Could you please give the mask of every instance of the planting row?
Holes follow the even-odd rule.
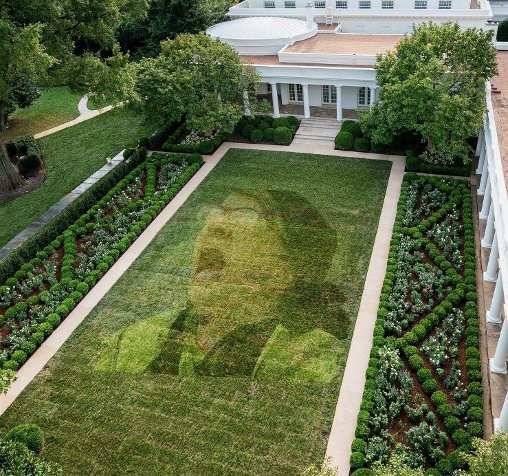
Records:
[[[202,162],[199,155],[153,154],[150,158],[136,167],[85,213],[32,259],[21,266],[0,288],[0,365],[5,370],[16,370],[73,309],[89,290],[111,266],[200,167]]]
[[[483,435],[483,416],[476,287],[474,231],[472,217],[471,195],[465,182],[406,175],[403,184],[376,324],[362,404],[357,423],[356,438],[353,443],[351,462],[352,469],[371,467],[376,461],[385,462],[393,452],[399,452],[410,466],[426,468],[429,475],[447,475],[464,466],[461,453],[470,451],[472,438]],[[363,468],[358,474],[369,474]]]

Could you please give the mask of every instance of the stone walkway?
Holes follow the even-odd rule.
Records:
[[[184,187],[119,259],[53,333],[17,372],[17,378],[6,394],[0,396],[0,415],[4,413],[13,402],[45,366],[93,309],[149,244],[230,149],[242,149],[282,151],[367,159],[391,161],[392,167],[362,296],[335,413],[326,453],[326,458],[330,465],[337,468],[337,475],[346,476],[349,472],[349,457],[351,443],[354,437],[357,415],[360,407],[375,321],[381,288],[384,277],[389,247],[404,170],[404,157],[378,154],[338,151],[333,149],[333,145],[311,144],[294,144],[286,146],[234,143],[227,142],[221,145],[213,155],[205,157],[205,164]]]

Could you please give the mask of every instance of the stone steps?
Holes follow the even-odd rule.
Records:
[[[340,123],[334,119],[326,118],[310,118],[308,119],[302,119],[300,126],[294,138],[294,143],[298,144],[311,143],[316,143],[330,145],[328,144],[333,143],[340,127]]]

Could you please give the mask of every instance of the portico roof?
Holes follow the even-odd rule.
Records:
[[[373,34],[367,35],[342,33],[340,34],[318,34],[313,37],[297,42],[285,48],[285,52],[290,53],[313,53],[350,55],[376,55],[385,53],[395,47],[403,37],[403,35],[395,35]]]

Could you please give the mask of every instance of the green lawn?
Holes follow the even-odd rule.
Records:
[[[138,259],[44,370],[0,420],[1,429],[23,422],[37,422],[47,435],[46,458],[63,464],[65,474],[296,474],[323,459],[355,317],[357,312],[389,173],[389,163],[298,154],[232,150]]]
[[[22,109],[18,109],[11,117],[9,121],[9,127],[7,131],[0,133],[0,139],[10,139],[22,135],[35,134],[76,118],[79,114],[77,107],[81,94],[74,92],[67,86],[47,88],[43,90],[40,97],[30,107]]]
[[[139,138],[152,132],[151,128],[146,125],[142,117],[127,109],[118,109],[46,137],[40,140],[44,150],[47,177],[42,186],[32,192],[0,205],[0,247],[43,213],[52,205],[106,163],[106,158],[114,155],[124,148],[134,144]]]

